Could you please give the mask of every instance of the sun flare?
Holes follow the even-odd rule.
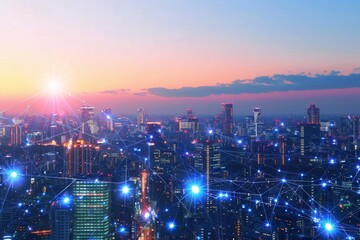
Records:
[[[50,79],[52,80],[48,80],[46,86],[47,84],[46,89],[46,91],[52,94],[56,94],[60,92],[61,90],[61,85],[60,81],[59,81],[55,79]]]

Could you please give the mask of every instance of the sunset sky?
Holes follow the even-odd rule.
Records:
[[[305,114],[307,106],[311,103],[318,105],[323,113],[359,113],[360,87],[360,1],[326,0],[311,1],[289,0],[185,1],[119,1],[65,0],[61,1],[35,0],[30,1],[2,0],[0,4],[0,111],[12,112],[23,111],[29,106],[32,112],[39,113],[59,104],[56,108],[66,111],[71,108],[76,110],[83,104],[95,106],[98,110],[109,107],[116,113],[135,114],[138,107],[144,107],[149,114],[181,114],[190,106],[196,114],[216,114],[222,102],[233,102],[235,114],[248,114],[253,107],[261,107],[264,114],[295,113]],[[57,102],[45,87],[50,80],[59,81],[62,90],[56,94]]]

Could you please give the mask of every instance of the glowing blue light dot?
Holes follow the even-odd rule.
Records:
[[[271,225],[268,223],[266,223],[266,227],[269,227]]]
[[[286,179],[282,179],[282,182],[285,183],[286,181]]]
[[[335,164],[335,160],[333,159],[331,159],[330,162],[330,164]]]
[[[299,175],[302,177],[305,175],[302,173]]]
[[[125,232],[125,228],[123,227],[121,227],[120,230],[120,232],[123,232],[121,233]]]
[[[168,224],[170,225],[168,225],[170,229],[174,229],[175,228],[175,224],[172,222],[170,223]]]
[[[330,223],[326,223],[325,225],[325,229],[328,231],[332,231],[333,229],[333,225]]]
[[[326,187],[327,185],[328,184],[324,182],[323,184],[322,182],[322,187]]]
[[[63,200],[63,203],[68,204],[70,202],[70,198],[69,197],[65,197]]]
[[[191,188],[192,193],[194,194],[198,194],[200,192],[200,188],[196,185],[193,185]]]
[[[16,173],[18,172],[12,171],[10,174],[11,178],[16,178],[18,174]]]
[[[122,191],[123,194],[128,194],[130,189],[129,188],[128,186],[123,186]]]

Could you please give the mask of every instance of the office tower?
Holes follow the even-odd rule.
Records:
[[[112,117],[112,110],[109,108],[107,108],[102,111],[104,115],[105,119],[105,128],[110,131],[114,131],[114,125]]]
[[[94,119],[95,114],[94,111],[95,108],[90,106],[83,106],[80,108],[81,120],[83,122],[85,122],[91,119]]]
[[[105,240],[110,240],[109,225],[109,201],[110,197],[109,193],[110,191],[109,186],[107,183],[96,181],[85,180],[83,181],[76,181],[73,186],[74,215],[73,232],[73,240],[86,240],[90,239]]]
[[[138,108],[137,113],[137,126],[140,131],[142,130],[142,126],[144,125],[145,121],[145,113],[143,108]]]
[[[233,104],[231,103],[224,103],[223,102],[222,107],[223,123],[222,134],[227,135],[232,135],[233,133]]]
[[[320,141],[320,125],[318,124],[301,124],[299,125],[300,139],[300,155],[304,156],[308,154],[313,151],[317,151],[317,147]]]
[[[63,203],[59,202],[55,203],[55,201],[51,206],[50,212],[51,232],[51,240],[69,240],[70,238],[70,229],[71,211],[70,204],[67,202]]]
[[[16,124],[12,126],[10,132],[10,144],[13,145],[21,145],[22,143],[22,132],[21,128],[19,124]]]
[[[187,108],[187,112],[186,116],[180,116],[176,118],[176,125],[175,127],[176,131],[193,132],[191,133],[198,132],[199,128],[199,122],[197,117],[193,115],[192,109],[190,107],[188,110]]]
[[[262,124],[260,119],[261,113],[261,109],[258,107],[257,107],[253,109],[253,115],[254,123],[255,137],[257,137],[258,136],[260,131],[260,127]]]
[[[80,115],[82,127],[81,130],[82,135],[81,138],[88,141],[94,141],[95,138],[91,135],[97,134],[99,131],[100,130],[99,125],[95,119],[95,114],[94,109],[96,108],[89,106],[82,106],[80,110]]]
[[[320,110],[319,108],[314,105],[316,104],[311,104],[307,110],[308,119],[308,123],[311,124],[319,124],[320,122]]]
[[[69,177],[76,176],[84,176],[88,175],[92,173],[93,160],[96,151],[95,146],[90,143],[83,140],[78,140],[74,143],[71,139],[70,141],[64,144],[64,146],[66,149],[66,153],[67,163],[66,161],[67,169],[67,173]]]
[[[217,216],[216,216],[218,208],[217,205],[217,200],[211,195],[211,191],[217,189],[217,190],[221,188],[221,183],[215,180],[221,178],[221,166],[220,143],[211,141],[207,141],[203,143],[195,145],[195,150],[193,153],[194,168],[197,172],[205,177],[204,196],[205,194],[205,204],[199,202],[194,206],[197,213],[194,217],[194,230],[196,235],[203,239],[216,239],[216,234],[217,228],[219,225]]]

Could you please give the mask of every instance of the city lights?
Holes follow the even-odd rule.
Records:
[[[71,222],[74,226],[71,231],[90,236],[93,229],[102,222],[101,231],[108,236],[110,228],[114,237],[129,238],[143,234],[152,238],[179,239],[202,238],[205,233],[216,232],[221,239],[246,239],[253,236],[257,237],[272,233],[274,237],[283,234],[285,222],[303,222],[309,223],[305,230],[297,223],[287,230],[288,238],[293,239],[300,235],[308,237],[329,236],[340,239],[346,239],[348,232],[353,233],[357,231],[357,225],[352,221],[353,213],[359,211],[360,207],[356,204],[360,191],[354,187],[360,184],[358,177],[359,165],[357,143],[349,133],[353,133],[354,121],[348,119],[341,124],[342,131],[332,133],[325,129],[328,123],[320,122],[317,108],[311,105],[307,118],[297,118],[286,120],[286,125],[277,118],[261,117],[261,108],[254,108],[253,115],[234,121],[232,104],[222,104],[222,113],[201,122],[189,108],[186,115],[168,116],[144,116],[142,111],[136,116],[117,115],[108,108],[97,114],[94,106],[89,106],[85,105],[75,110],[76,116],[57,113],[47,115],[24,117],[1,118],[0,140],[3,145],[3,162],[0,169],[5,176],[3,183],[3,211],[24,222],[41,217],[41,221],[55,229],[58,223],[65,225]],[[54,93],[60,89],[55,82],[51,87]],[[159,120],[156,124],[147,122],[147,118]],[[64,218],[56,219],[59,210]],[[11,228],[19,227],[15,222]],[[31,229],[40,228],[32,224]],[[202,224],[199,231],[196,224]],[[329,214],[329,206],[334,206]]]

